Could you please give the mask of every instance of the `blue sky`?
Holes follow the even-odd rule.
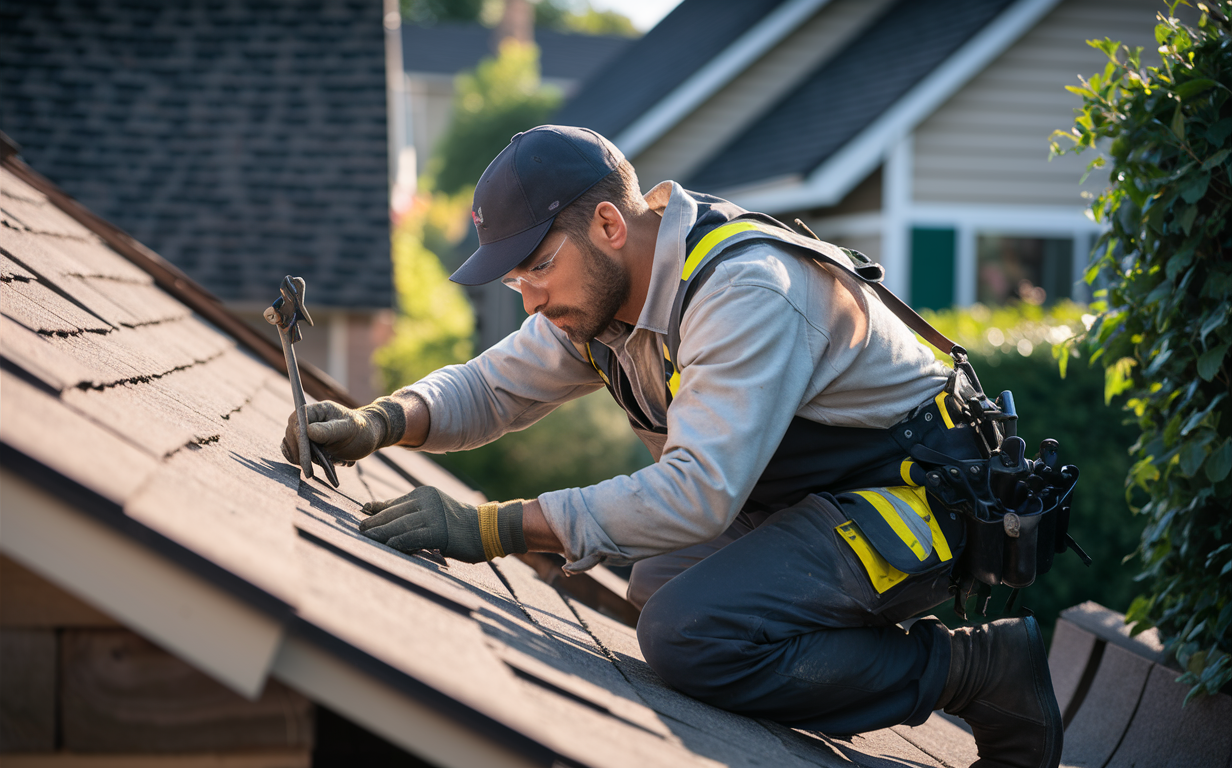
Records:
[[[653,27],[660,19],[668,14],[682,0],[590,0],[591,7],[601,10],[615,10],[630,18],[636,28],[643,32]]]

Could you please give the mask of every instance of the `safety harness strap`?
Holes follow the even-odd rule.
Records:
[[[755,239],[772,239],[799,250],[807,251],[808,256],[818,262],[840,268],[870,286],[889,310],[913,331],[940,351],[949,355],[962,348],[931,325],[883,284],[884,269],[858,252],[838,247],[820,240],[800,220],[795,221],[814,238],[806,239],[784,226],[773,226],[758,220],[737,219],[712,229],[689,252],[682,270],[680,286],[674,300],[665,351],[667,378],[679,383],[679,368],[676,361],[680,343],[680,327],[684,312],[694,292],[725,258],[735,255],[732,246]],[[670,395],[675,395],[675,390],[669,386]]]

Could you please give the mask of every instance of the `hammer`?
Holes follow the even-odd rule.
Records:
[[[292,390],[297,419],[300,463],[304,478],[314,478],[312,463],[313,457],[321,465],[330,483],[337,489],[339,485],[332,459],[324,453],[320,447],[310,441],[307,432],[306,403],[293,345],[303,338],[298,322],[302,319],[311,327],[313,322],[304,305],[305,281],[300,277],[285,276],[280,285],[280,295],[264,313],[265,319],[278,328]]]

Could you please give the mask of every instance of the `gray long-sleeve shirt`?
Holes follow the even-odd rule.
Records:
[[[838,268],[820,266],[762,240],[742,245],[738,254],[720,264],[695,295],[682,319],[679,354],[680,388],[668,409],[663,374],[663,351],[672,304],[686,256],[685,239],[697,219],[697,203],[675,182],[662,182],[645,197],[661,218],[648,297],[635,327],[616,321],[597,338],[617,355],[644,413],[658,426],[667,426],[667,436],[649,446],[657,462],[637,472],[589,486],[548,492],[538,497],[548,523],[564,546],[568,570],[581,571],[603,562],[621,564],[710,540],[726,529],[741,509],[795,415],[825,425],[888,428],[943,388],[949,370],[859,281]],[[432,428],[422,450],[440,452],[473,448],[533,423],[562,403],[604,387],[597,372],[561,330],[536,313],[506,339],[468,363],[443,368],[409,387],[428,404]]]

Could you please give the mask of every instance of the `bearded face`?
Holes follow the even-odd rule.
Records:
[[[575,244],[580,252],[583,269],[582,293],[584,297],[584,306],[558,305],[542,309],[542,314],[564,331],[573,342],[583,344],[592,340],[611,324],[619,310],[628,299],[631,291],[631,278],[626,268],[590,242],[579,238],[580,242]]]

